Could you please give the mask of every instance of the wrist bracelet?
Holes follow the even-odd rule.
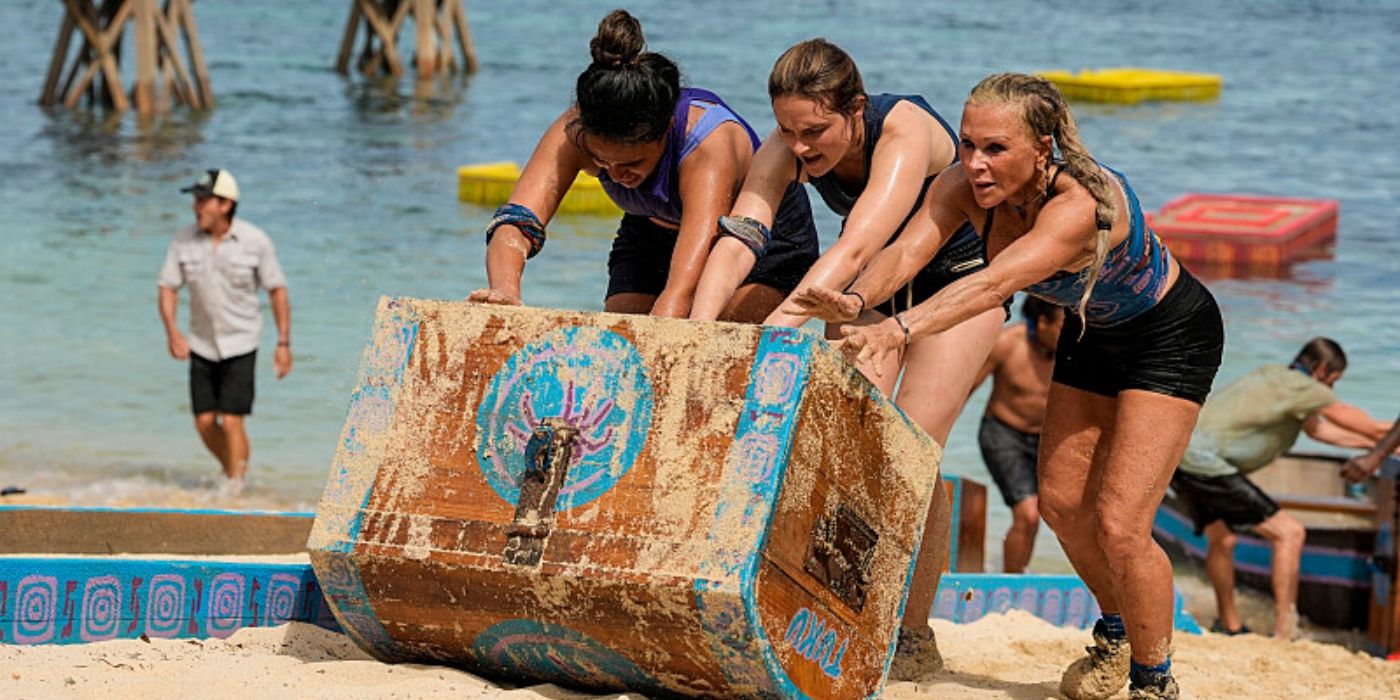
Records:
[[[904,338],[904,345],[907,346],[910,341],[910,329],[902,317],[902,312],[894,314],[893,318],[903,332]]]
[[[845,295],[852,295],[856,296],[860,303],[860,307],[857,316],[858,316],[866,310],[866,302],[864,297],[858,292],[852,289],[848,289],[842,292]]]
[[[277,344],[278,347],[290,347],[290,342],[288,341],[279,341]]]

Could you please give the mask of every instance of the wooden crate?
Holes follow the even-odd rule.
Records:
[[[1396,532],[1400,530],[1400,466],[1392,457],[1377,484],[1377,532],[1375,554],[1372,564],[1371,594],[1369,606],[1368,649],[1376,655],[1400,661],[1400,584],[1400,542]]]
[[[935,492],[941,449],[816,335],[800,330],[399,298],[382,300],[309,545],[313,566],[339,622],[359,644],[383,660],[444,662],[484,673],[598,689],[701,696],[865,697],[879,691],[888,666],[925,515]]]

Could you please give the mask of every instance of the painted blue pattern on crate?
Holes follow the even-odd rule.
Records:
[[[578,686],[619,690],[660,691],[664,686],[629,659],[579,631],[560,625],[525,619],[513,619],[498,623],[479,633],[473,641],[471,652],[482,668],[491,669],[505,676],[530,678],[551,682],[565,677]]]
[[[802,697],[778,662],[758,616],[753,588],[764,540],[788,462],[793,434],[814,344],[819,341],[809,333],[794,329],[766,328],[760,339],[734,440],[725,461],[715,513],[708,537],[711,546],[711,557],[702,562],[692,591],[713,652],[737,692]],[[754,533],[749,541],[735,541],[734,532]]]
[[[560,488],[554,509],[562,511],[589,503],[605,493],[627,474],[646,442],[650,429],[654,399],[652,385],[640,353],[626,338],[610,330],[593,327],[572,327],[554,330],[537,341],[527,344],[509,357],[491,381],[476,410],[477,462],[487,482],[502,499],[514,505],[519,499],[519,483],[527,467],[526,446],[534,429],[546,418],[561,418],[579,431],[566,479]]]
[[[1101,612],[1092,594],[1077,576],[1066,574],[987,574],[950,572],[942,575],[932,617],[960,623],[974,622],[990,613],[1002,613],[1014,609],[1029,612],[1056,626],[1088,629],[1100,617]],[[1175,595],[1174,627],[1183,632],[1200,634],[1200,626],[1183,608],[1183,600],[1178,591]]]
[[[310,566],[154,559],[0,557],[0,642],[12,644],[69,644],[140,638],[226,637],[245,627],[274,626],[294,621],[312,623],[338,631]]]
[[[333,602],[333,610],[346,633],[362,641],[361,646],[372,650],[385,659],[393,658],[391,640],[369,603],[358,567],[351,554],[359,537],[364,516],[377,475],[379,456],[367,454],[367,447],[390,430],[394,411],[393,394],[402,384],[418,336],[419,320],[409,301],[389,298],[382,305],[389,313],[388,321],[377,325],[362,357],[357,386],[352,393],[341,444],[335,455],[322,503],[353,503],[359,506],[352,511],[338,512],[325,510],[317,516],[326,522],[332,538],[320,555],[326,563],[326,594]],[[375,471],[373,478],[360,474],[351,476],[350,469],[354,463]]]

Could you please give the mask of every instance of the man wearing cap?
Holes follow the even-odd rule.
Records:
[[[290,330],[291,314],[285,279],[270,238],[256,225],[235,216],[239,195],[238,185],[230,172],[217,168],[204,173],[196,183],[180,191],[192,193],[195,223],[180,230],[171,242],[158,281],[158,305],[172,358],[190,361],[190,394],[197,433],[221,464],[226,480],[219,490],[222,496],[236,496],[242,492],[246,479],[249,445],[243,419],[252,412],[255,358],[261,338],[262,317],[257,291],[266,288],[279,335],[273,361],[278,380],[291,370]],[[182,335],[176,323],[178,289],[188,284],[190,291],[189,336]]]

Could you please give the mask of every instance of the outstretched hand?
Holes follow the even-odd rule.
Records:
[[[860,297],[852,293],[844,293],[825,287],[813,285],[797,288],[779,308],[784,313],[796,316],[814,317],[831,323],[845,323],[856,319],[863,309]]]
[[[847,325],[840,328],[843,338],[836,344],[839,348],[852,363],[859,366],[872,368],[876,376],[880,376],[884,358],[891,352],[897,352],[904,346],[905,340],[904,332],[893,318],[873,324],[863,325]]]
[[[473,291],[467,298],[467,301],[504,305],[523,305],[522,300],[518,296],[493,288],[486,288]]]
[[[1348,459],[1341,469],[1342,476],[1351,483],[1358,483],[1364,481],[1376,473],[1382,460],[1382,456],[1369,453]]]

